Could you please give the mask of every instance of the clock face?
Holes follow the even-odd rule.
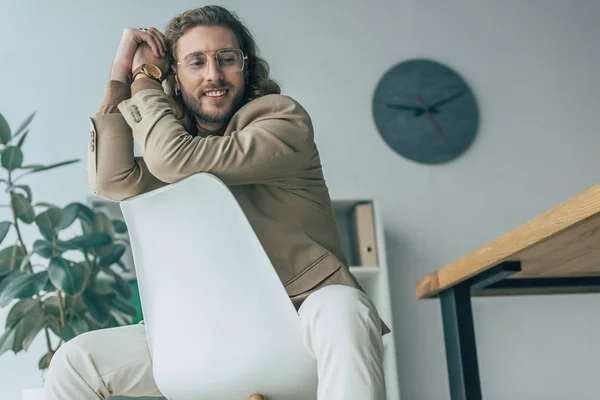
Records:
[[[466,82],[455,72],[446,66],[429,60],[417,59],[398,64],[384,74],[378,84],[373,97],[372,111],[376,126],[384,141],[397,153],[416,162],[428,164],[438,164],[451,161],[465,152],[475,139],[479,123],[479,114],[477,104],[473,94]]]

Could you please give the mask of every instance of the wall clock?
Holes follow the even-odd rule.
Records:
[[[470,147],[476,136],[479,124],[479,113],[477,103],[472,91],[466,82],[452,69],[435,61],[422,59],[413,59],[398,64],[386,72],[380,80],[374,93],[372,107],[373,117],[378,131],[386,143],[400,155],[417,162],[427,164],[439,164],[448,162],[460,156]]]

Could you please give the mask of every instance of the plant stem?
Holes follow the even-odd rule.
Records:
[[[60,290],[57,290],[59,307],[60,321],[61,329],[64,328],[65,324],[65,318],[62,293]]]
[[[17,234],[18,240],[21,246],[21,250],[23,254],[23,257],[27,257],[28,255],[25,245],[23,241],[18,222],[13,202],[11,200],[10,207],[12,212],[13,222]],[[33,274],[33,268],[29,259],[27,264],[26,269],[28,273]],[[9,188],[13,183],[11,180],[12,176],[11,175],[11,171],[9,171],[8,178],[8,182]]]
[[[49,364],[55,352],[56,351],[52,349],[49,333],[48,326],[44,327],[45,332],[46,342],[48,350],[48,364]]]

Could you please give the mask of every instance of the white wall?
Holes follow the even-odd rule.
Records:
[[[437,300],[415,300],[414,285],[418,279],[596,183],[600,162],[600,82],[598,78],[600,26],[600,4],[597,0],[459,1],[426,0],[316,1],[237,0],[226,3],[246,19],[286,93],[301,101],[312,115],[328,183],[334,197],[377,197],[384,209],[392,284],[402,400],[449,399],[439,304]],[[84,2],[57,0],[53,2],[0,0],[0,74],[2,78],[0,110],[14,127],[32,110],[38,111],[25,152],[30,162],[53,162],[78,156],[83,160],[78,166],[30,179],[36,197],[61,204],[83,200],[89,192],[85,167],[89,118],[100,103],[114,52],[124,26],[163,26],[174,13],[203,4],[193,1],[123,1]],[[474,306],[482,385],[485,399],[590,399],[596,397],[600,386],[595,378],[600,370],[600,298],[596,295],[579,296],[476,299]],[[482,112],[482,131],[472,148],[455,163],[434,167],[419,166],[394,154],[378,136],[370,112],[371,97],[380,75],[397,62],[415,56],[433,57],[457,69],[475,90]],[[0,356],[0,398],[17,400],[22,387],[42,384],[35,367],[44,345],[40,339],[28,354]],[[347,60],[342,67],[331,60]]]

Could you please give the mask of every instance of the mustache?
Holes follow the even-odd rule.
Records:
[[[231,87],[230,86],[227,82],[221,81],[223,82],[213,83],[215,84],[210,84],[201,89],[200,93],[203,93],[209,90],[220,89],[228,89]]]

